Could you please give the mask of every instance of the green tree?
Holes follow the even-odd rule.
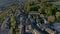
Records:
[[[11,25],[10,29],[10,33],[13,34],[14,34],[13,28],[14,29],[15,29],[16,23],[16,17],[15,19],[16,16],[12,14],[11,18],[10,27]]]
[[[49,8],[45,9],[45,13],[48,15],[52,15],[52,12],[50,8],[48,7]]]
[[[24,8],[25,12],[29,12],[30,10],[30,4],[31,3],[27,2],[24,4]]]
[[[38,11],[38,7],[32,6],[30,7],[30,11]]]
[[[14,12],[19,8],[16,6],[11,6],[10,8],[12,12]]]
[[[56,18],[59,23],[60,21],[60,12],[56,12]]]
[[[51,7],[52,15],[55,15],[57,11],[57,9],[56,5],[53,4]]]

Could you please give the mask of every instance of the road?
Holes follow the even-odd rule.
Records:
[[[0,0],[0,7],[5,7],[3,6],[8,5],[14,2],[11,0]]]

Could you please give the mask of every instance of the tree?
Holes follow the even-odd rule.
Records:
[[[60,21],[60,12],[56,12],[56,18],[59,23]]]
[[[55,15],[57,11],[57,9],[56,5],[53,4],[51,7],[52,15]]]
[[[19,8],[16,6],[12,6],[9,8],[13,11],[11,12],[14,12]]]
[[[48,7],[49,8],[45,9],[45,13],[48,15],[52,15],[52,12],[50,8]]]
[[[39,0],[42,2],[46,2],[48,0]]]
[[[14,31],[12,30],[15,29],[16,23],[15,15],[12,14],[11,18],[10,27],[11,25],[10,29],[10,33],[13,34]]]
[[[25,12],[29,12],[30,10],[30,4],[31,3],[27,2],[24,4],[24,8]]]
[[[42,2],[39,6],[40,8],[38,10],[40,13],[45,14],[45,6]]]
[[[48,19],[49,24],[52,24],[55,20],[55,16],[49,16]]]
[[[30,6],[30,11],[38,11],[38,8],[34,6],[32,6],[31,8]]]

